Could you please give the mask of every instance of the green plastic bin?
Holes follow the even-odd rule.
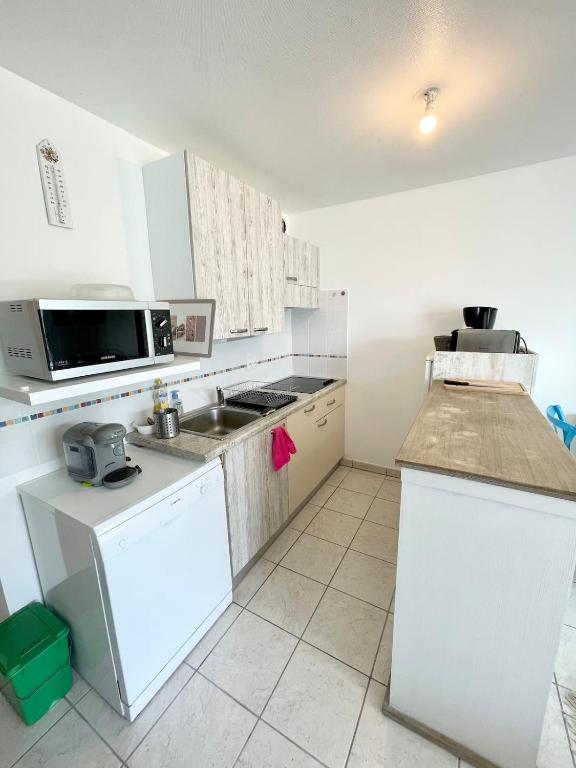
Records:
[[[69,656],[69,627],[40,603],[33,603],[20,610],[0,624],[0,684],[4,694],[21,716],[26,724],[30,725],[38,720],[59,700],[69,691],[72,685],[72,675]]]

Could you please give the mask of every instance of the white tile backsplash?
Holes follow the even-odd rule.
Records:
[[[292,310],[292,340],[294,357],[293,367],[295,375],[306,375],[322,377],[343,378],[347,377],[347,318],[348,292],[344,290],[324,290],[319,292],[319,308],[315,310]]]

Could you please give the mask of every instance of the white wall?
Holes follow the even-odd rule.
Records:
[[[139,167],[166,154],[64,100],[0,68],[0,102],[3,108],[0,123],[0,144],[3,150],[3,167],[0,177],[0,300],[44,296],[66,297],[73,295],[74,282],[111,282],[131,285],[137,298],[153,297],[142,182]],[[15,489],[17,484],[57,467],[62,458],[61,437],[68,425],[83,420],[120,422],[127,425],[152,410],[152,393],[146,393],[0,428],[0,617],[41,596],[23,514]],[[273,380],[292,373],[290,321],[288,317],[286,333],[214,345],[213,358],[202,362],[202,373],[225,372],[179,386],[186,410],[215,400],[215,387],[247,379]],[[37,141],[48,137],[62,153],[74,226],[72,231],[47,225],[35,147]],[[49,410],[78,401],[28,408],[0,397],[0,422]]]
[[[139,175],[130,174],[131,164],[138,166],[162,157],[165,153],[45,90],[5,70],[0,68],[0,89],[2,108],[0,124],[0,145],[2,149],[2,171],[0,175],[0,255],[1,263],[0,298],[30,297],[40,295],[71,296],[73,283],[82,282],[118,282],[132,285],[137,295],[148,298],[151,288],[151,272],[146,263],[147,241],[140,240],[140,260],[128,243],[138,242],[135,230],[139,225],[138,189]],[[47,225],[35,146],[42,138],[50,138],[62,155],[74,226],[71,230]],[[123,208],[121,192],[123,188],[132,189],[135,182],[137,187]]]
[[[347,418],[347,457],[390,467],[422,400],[424,356],[433,349],[433,335],[448,332],[462,325],[461,306],[482,304],[499,307],[497,327],[517,329],[541,356],[534,397],[541,409],[551,403],[561,402],[569,413],[576,414],[576,156],[388,196],[306,212],[288,217],[288,231],[321,246],[321,288],[349,288],[349,320]]]

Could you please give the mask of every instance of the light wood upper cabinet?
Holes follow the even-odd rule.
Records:
[[[285,279],[284,298],[286,307],[303,308],[318,308],[319,273],[319,251],[318,247],[301,240],[285,234],[283,238]]]
[[[275,473],[272,462],[272,437],[270,428],[261,432],[232,447],[226,452],[224,463],[232,570],[234,577],[248,563],[288,519],[288,476],[286,467]]]
[[[283,272],[283,258],[281,234],[281,213],[279,204],[248,185],[244,185],[244,196],[250,312],[250,329],[253,334],[267,332],[278,333],[284,331]]]
[[[181,152],[145,166],[143,171],[151,257],[155,295],[157,299],[211,298],[216,300],[214,339],[234,338],[268,332],[278,333],[284,329],[284,269],[281,233],[281,212],[277,203],[234,177],[192,154]]]
[[[250,335],[250,326],[246,232],[244,224],[244,190],[241,182],[196,156],[188,155],[188,177],[193,259],[196,293],[197,298],[212,298],[216,300],[215,338]]]

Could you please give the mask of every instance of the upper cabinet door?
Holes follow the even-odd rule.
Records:
[[[216,312],[214,338],[220,339],[250,335],[246,246],[246,233],[244,221],[244,188],[241,182],[194,155],[188,155],[188,172],[194,272],[197,298],[214,298],[216,302]]]
[[[288,235],[284,235],[284,267],[285,279],[284,296],[285,306],[296,308],[318,308],[319,261],[319,251],[318,247]]]
[[[270,198],[245,184],[244,195],[250,311],[250,325],[252,333],[278,333],[284,331],[284,311],[283,292],[284,288],[283,257],[281,235],[281,213],[279,205]]]
[[[306,242],[306,276],[307,280],[306,285],[317,288],[319,287],[319,247]]]

